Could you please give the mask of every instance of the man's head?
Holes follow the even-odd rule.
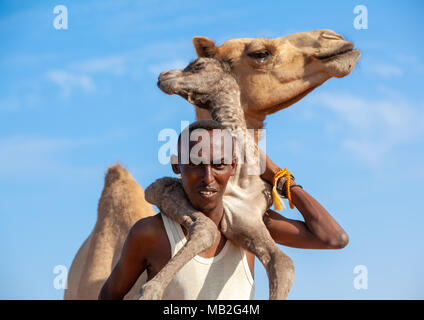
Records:
[[[219,123],[213,120],[200,120],[193,123],[182,131],[178,140],[178,163],[172,163],[173,172],[181,175],[184,190],[193,206],[204,213],[207,214],[213,210],[222,208],[222,198],[229,179],[235,173],[236,165],[236,159],[234,155],[233,144],[233,140],[229,131]]]

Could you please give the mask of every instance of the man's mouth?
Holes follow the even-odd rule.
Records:
[[[199,190],[199,192],[200,196],[206,199],[209,199],[213,197],[217,194],[217,190],[213,189],[203,189]]]

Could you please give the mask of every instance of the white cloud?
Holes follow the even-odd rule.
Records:
[[[116,75],[121,75],[125,73],[126,69],[127,58],[123,56],[112,56],[106,57],[94,58],[74,63],[70,67],[70,68],[80,72],[89,73],[110,73]]]
[[[96,57],[70,63],[68,66],[63,69],[55,69],[47,72],[47,78],[62,89],[61,97],[68,98],[74,90],[82,90],[87,93],[91,93],[95,91],[96,87],[94,80],[94,75],[107,74],[117,76],[125,74],[129,68],[128,63],[129,57],[122,55],[115,55],[117,56]]]
[[[383,143],[370,140],[366,139],[349,139],[349,138],[342,141],[342,146],[357,156],[361,160],[370,165],[374,166],[378,166],[379,163],[382,157],[389,151],[390,147],[390,143]]]
[[[150,73],[156,76],[163,71],[174,68],[184,68],[189,60],[180,59],[179,56],[194,58],[194,50],[190,39],[184,41],[171,39],[166,41],[151,42],[133,49],[103,56],[94,56],[75,61],[69,61],[63,64],[63,58],[53,54],[38,55],[34,54],[24,54],[12,57],[8,57],[0,63],[4,65],[10,65],[22,67],[23,63],[25,67],[46,66],[46,71],[40,76],[35,76],[13,84],[8,96],[0,97],[0,111],[15,111],[25,107],[36,107],[42,105],[42,98],[40,94],[45,88],[46,84],[53,84],[59,88],[59,97],[67,100],[77,93],[106,92],[111,86],[105,86],[105,82],[113,81],[113,77],[120,76],[138,81],[142,77]]]
[[[174,69],[181,69],[185,68],[188,64],[188,62],[184,60],[180,59],[176,59],[171,61],[159,63],[157,64],[153,64],[148,67],[148,69],[151,73],[155,75],[159,75],[161,72]]]
[[[5,176],[24,176],[28,174],[44,173],[57,167],[57,163],[54,154],[79,145],[74,141],[63,139],[19,135],[6,138],[0,140],[0,175]]]
[[[92,148],[104,143],[108,143],[112,140],[119,140],[128,135],[128,132],[116,132],[95,138],[84,138],[76,139],[49,137],[34,135],[21,135],[11,136],[0,139],[0,178],[27,179],[33,178],[54,179],[65,179],[74,180],[76,177],[97,175],[99,172],[103,173],[107,164],[85,165],[76,165],[69,161],[72,152],[79,152],[85,148]]]
[[[424,64],[421,58],[418,58],[417,56],[409,54],[395,54],[390,56],[392,58],[384,57],[379,60],[374,59],[370,58],[364,56],[362,62],[362,69],[366,73],[372,75],[376,75],[385,78],[402,77],[406,75],[415,74],[420,74],[424,73]]]
[[[3,98],[5,99],[0,100],[0,111],[11,111],[16,110],[20,108],[21,104],[18,98],[16,97],[10,96],[12,97]]]
[[[408,54],[398,54],[396,55],[395,56],[395,60],[409,68],[407,72],[411,72],[424,73],[424,64],[421,59],[414,55]]]
[[[383,78],[402,77],[405,73],[405,69],[407,66],[403,63],[395,59],[381,59],[377,60],[369,57],[365,57],[361,60],[362,70],[367,74],[373,76],[378,76]]]
[[[47,78],[62,89],[62,96],[66,98],[70,96],[70,95],[74,89],[81,89],[86,92],[92,92],[96,89],[92,78],[87,75],[83,74],[78,74],[72,73],[68,71],[62,70],[52,70],[47,73]]]
[[[378,64],[373,66],[373,72],[377,74],[384,77],[401,76],[405,73],[404,72],[402,68],[398,66],[394,65],[384,64]]]
[[[424,110],[420,108],[420,104],[411,104],[407,100],[400,98],[396,99],[392,98],[369,99],[360,97],[347,93],[337,93],[321,92],[311,98],[310,102],[314,104],[318,104],[334,112],[338,119],[343,125],[335,128],[342,128],[341,145],[353,153],[362,160],[371,165],[378,165],[386,154],[399,145],[403,143],[416,141],[423,138],[424,130]],[[334,118],[327,122],[333,128]],[[339,129],[335,134],[341,134]]]

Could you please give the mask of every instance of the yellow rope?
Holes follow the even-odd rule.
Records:
[[[281,211],[285,206],[283,201],[281,200],[277,191],[277,185],[278,181],[280,178],[285,177],[286,179],[286,188],[287,196],[289,203],[291,209],[295,208],[292,202],[290,188],[290,178],[292,174],[286,169],[288,168],[284,168],[284,170],[280,170],[274,175],[273,182],[273,187],[272,192],[273,196],[274,206],[277,211]]]

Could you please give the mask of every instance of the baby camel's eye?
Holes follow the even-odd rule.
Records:
[[[201,70],[204,69],[204,63],[202,62],[196,62],[198,63],[193,63],[187,66],[184,70],[184,72],[196,72]]]
[[[250,57],[257,60],[261,63],[263,62],[270,57],[271,57],[272,54],[268,51],[264,50],[265,51],[258,51],[246,54]]]

